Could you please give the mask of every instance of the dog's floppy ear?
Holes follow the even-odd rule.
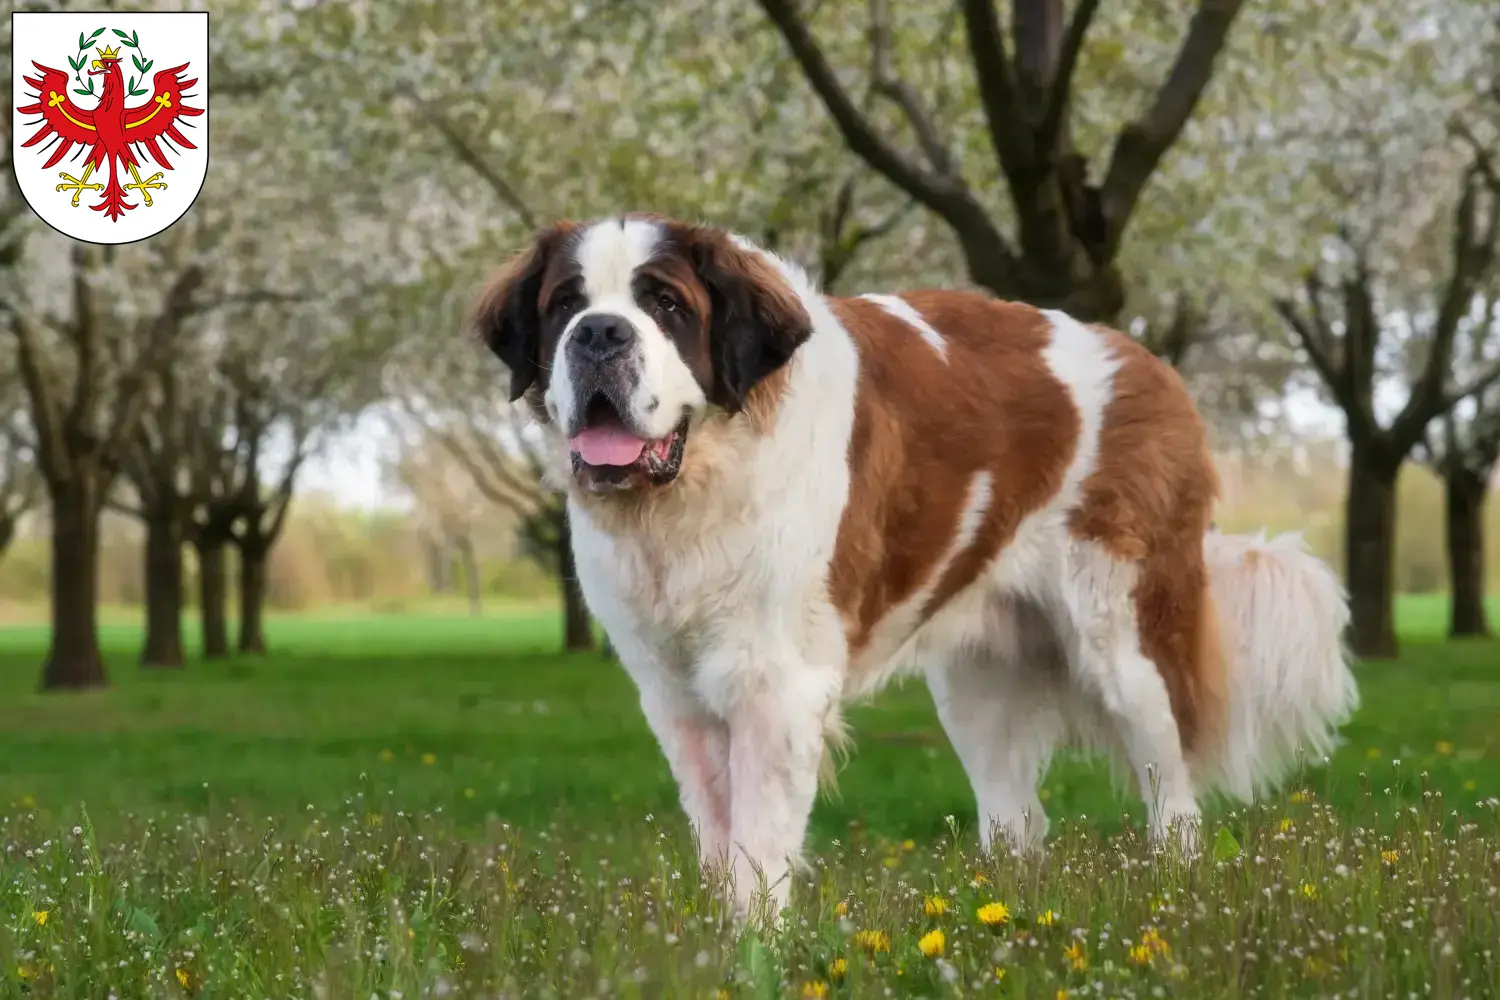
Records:
[[[479,337],[512,374],[508,398],[513,402],[521,398],[536,380],[540,367],[541,318],[539,301],[543,277],[553,257],[576,226],[569,222],[561,222],[537,235],[529,248],[516,255],[502,268],[479,298],[474,308],[471,322]]]
[[[810,337],[813,323],[798,297],[779,270],[761,254],[738,246],[725,232],[699,227],[686,239],[698,279],[709,292],[711,303],[710,350],[714,373],[713,402],[731,412],[742,410],[747,394],[765,378],[785,365],[798,347]]]

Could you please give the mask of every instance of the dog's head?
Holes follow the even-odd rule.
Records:
[[[689,436],[713,410],[732,416],[744,409],[756,388],[785,364],[811,333],[811,319],[799,298],[774,264],[762,253],[742,246],[727,232],[648,216],[624,216],[586,225],[560,223],[545,231],[505,269],[479,301],[475,319],[481,337],[510,371],[510,399],[526,398],[537,419],[556,428],[568,444],[573,476],[581,489],[592,493],[662,487],[677,479],[690,448]]]

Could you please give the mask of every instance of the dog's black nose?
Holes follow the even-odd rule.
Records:
[[[621,354],[635,339],[635,328],[623,317],[610,314],[596,314],[582,317],[574,331],[571,346],[583,356],[592,360],[605,360]]]

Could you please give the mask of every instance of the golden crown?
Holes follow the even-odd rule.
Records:
[[[107,47],[96,50],[100,59],[118,59],[120,49]]]

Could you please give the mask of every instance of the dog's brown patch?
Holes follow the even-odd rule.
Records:
[[[852,481],[830,570],[831,597],[844,616],[852,652],[857,655],[882,617],[930,583],[935,586],[923,612],[925,618],[975,579],[1013,535],[1021,520],[1057,493],[1077,445],[1081,422],[1066,387],[1055,378],[1041,354],[1051,337],[1048,321],[1037,309],[958,291],[922,291],[901,296],[945,340],[942,354],[909,323],[864,298],[830,300],[835,313],[855,341],[860,363],[849,457]],[[976,475],[990,473],[990,497],[967,548],[955,555],[938,581],[931,578],[954,542]]]
[[[1206,430],[1178,373],[1137,343],[1114,331],[1098,328],[1119,359],[1111,400],[1104,413],[1095,469],[1083,485],[1083,501],[1069,520],[1074,536],[1099,543],[1111,554],[1139,567],[1134,595],[1143,653],[1155,663],[1166,685],[1185,751],[1204,748],[1221,733],[1228,702],[1225,657],[1202,551],[1218,492],[1218,477],[1208,448]]]

